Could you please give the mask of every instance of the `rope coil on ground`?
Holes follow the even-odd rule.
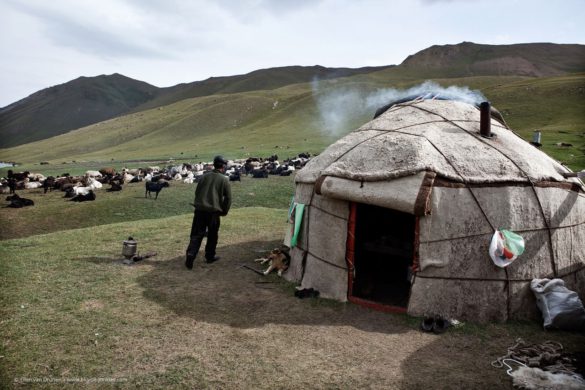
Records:
[[[518,338],[515,345],[508,348],[508,353],[492,362],[491,365],[496,368],[509,367],[507,372],[510,376],[511,368],[505,361],[510,360],[527,367],[536,367],[555,374],[562,373],[569,375],[575,375],[575,368],[570,359],[564,355],[564,348],[562,344],[552,341],[546,341],[541,344],[528,345],[523,339]]]

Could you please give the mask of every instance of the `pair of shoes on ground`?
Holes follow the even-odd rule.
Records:
[[[443,333],[450,325],[449,321],[439,317],[428,317],[424,318],[421,324],[421,330],[427,332],[432,332],[436,334]]]
[[[187,253],[186,258],[185,265],[187,269],[193,269],[193,264],[196,256],[191,255]],[[220,256],[214,256],[212,257],[206,257],[206,261],[204,261],[208,264],[216,262],[216,261],[220,260]]]

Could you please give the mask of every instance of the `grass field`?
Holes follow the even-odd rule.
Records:
[[[58,231],[129,221],[147,220],[192,213],[194,208],[190,205],[194,199],[195,186],[173,181],[171,187],[163,189],[156,201],[152,198],[145,198],[145,190],[144,183],[133,183],[125,185],[122,192],[109,192],[99,190],[96,201],[83,203],[71,202],[63,197],[63,193],[59,191],[44,193],[42,189],[25,191],[26,197],[33,200],[38,207],[32,207],[20,209],[0,208],[0,216],[4,223],[0,224],[0,239],[16,238]],[[294,190],[292,177],[270,176],[270,186],[260,180],[244,177],[241,182],[235,182],[232,186],[234,199],[232,207],[239,208],[260,206],[272,209],[287,209]]]
[[[428,388],[479,389],[512,388],[505,370],[490,365],[521,337],[529,343],[539,343],[548,339],[562,343],[569,352],[583,351],[585,335],[567,332],[544,332],[538,323],[517,323],[482,325],[465,324],[440,335],[419,332],[420,319],[372,311],[355,305],[319,299],[299,300],[293,296],[294,286],[273,274],[265,278],[241,266],[259,267],[253,260],[282,242],[288,204],[293,190],[292,177],[272,177],[262,180],[247,178],[233,185],[234,205],[228,216],[222,219],[218,252],[223,258],[210,266],[197,261],[193,271],[186,271],[183,258],[192,218],[193,185],[173,184],[161,192],[158,200],[145,199],[141,183],[127,185],[120,194],[99,191],[95,202],[76,204],[61,197],[62,193],[20,192],[35,200],[35,206],[19,210],[0,208],[0,284],[0,388],[104,388],[283,389]],[[122,241],[130,235],[137,239],[139,252],[155,251],[157,255],[130,266],[121,263]]]
[[[135,113],[95,124],[59,136],[9,149],[0,149],[0,161],[16,161],[21,164],[20,169],[37,170],[41,161],[49,162],[56,170],[76,163],[103,166],[129,160],[146,159],[201,161],[210,161],[215,154],[221,153],[230,158],[242,158],[278,154],[281,159],[295,156],[301,152],[318,153],[342,136],[371,119],[377,108],[363,104],[366,99],[382,90],[394,89],[403,90],[426,81],[391,69],[380,72],[321,82],[318,88],[308,83],[291,85],[274,90],[264,90],[186,99],[169,105]],[[546,78],[498,77],[472,77],[434,80],[444,87],[457,86],[480,90],[503,114],[509,125],[526,140],[531,140],[534,131],[542,131],[542,150],[577,171],[585,168],[585,74],[575,74]],[[560,148],[559,143],[572,144]],[[330,123],[326,118],[338,119]]]

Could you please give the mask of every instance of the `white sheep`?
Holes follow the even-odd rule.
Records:
[[[39,173],[29,173],[28,178],[29,179],[32,181],[37,181],[41,182],[45,180],[46,178],[43,174]]]
[[[124,183],[128,183],[131,182],[134,177],[133,175],[126,173],[124,173],[123,176]]]
[[[42,183],[41,182],[33,181],[25,181],[24,184],[24,188],[27,189],[36,189],[42,187]],[[29,178],[25,179],[28,180],[28,179]]]
[[[178,173],[180,173],[182,169],[182,165],[176,165],[178,166],[173,166],[169,167],[169,171],[168,171],[170,176],[173,177]]]
[[[86,170],[85,176],[89,178],[102,177],[102,174],[98,171],[92,170],[88,170],[87,172]]]
[[[89,188],[94,189],[98,189],[103,187],[103,184],[94,178],[89,177],[87,181],[88,185]]]
[[[86,186],[88,187],[80,186],[75,186],[72,188],[74,196],[79,195],[87,195],[92,191],[92,187]]]

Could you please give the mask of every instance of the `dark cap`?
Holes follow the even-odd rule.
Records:
[[[215,167],[219,167],[227,165],[228,162],[227,161],[223,156],[219,155],[218,155],[214,157],[213,164]]]

